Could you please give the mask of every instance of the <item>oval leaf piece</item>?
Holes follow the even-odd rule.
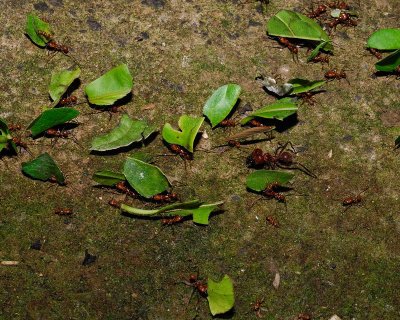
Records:
[[[127,114],[123,114],[120,121],[119,125],[108,133],[104,135],[94,138],[90,150],[99,151],[105,151],[112,150],[123,147],[127,146],[135,142],[141,141],[143,138],[143,132],[147,126],[147,122],[140,120],[131,120]]]
[[[57,165],[48,153],[44,153],[33,160],[29,162],[22,162],[22,171],[27,175],[34,179],[45,181],[49,180],[50,178],[55,177],[57,182],[61,185],[65,184],[65,179],[63,174]]]
[[[290,98],[285,98],[278,100],[274,103],[266,106],[257,110],[250,115],[244,118],[240,123],[245,124],[252,119],[256,117],[271,119],[276,118],[274,119],[282,120],[291,115],[297,112],[298,108],[297,104]]]
[[[40,115],[27,127],[31,129],[32,137],[35,137],[46,130],[53,127],[64,123],[71,120],[79,115],[79,111],[72,108],[65,107],[61,108],[49,109],[45,111]]]
[[[367,42],[367,47],[370,48],[374,48],[380,50],[393,50],[400,49],[400,29],[398,28],[390,28],[388,29],[382,29],[377,31],[370,36]]]
[[[126,180],[124,175],[121,173],[119,173],[107,170],[102,170],[104,171],[98,171],[93,174],[92,179],[98,183],[105,186],[113,186],[119,182],[124,181]]]
[[[90,103],[95,105],[106,106],[114,104],[114,102],[124,97],[131,92],[133,85],[133,80],[128,68],[126,64],[122,64],[109,71],[99,78],[95,80],[85,87],[85,92],[87,96]]]
[[[7,123],[1,119],[0,120],[0,151],[8,145],[10,145],[14,152],[17,153],[17,149],[15,144],[12,140],[12,137],[8,127]]]
[[[288,183],[294,176],[294,174],[290,172],[285,171],[269,170],[257,170],[248,175],[247,178],[246,184],[249,189],[259,192],[263,191],[266,187],[268,185],[275,182],[279,183],[280,185],[284,185]]]
[[[169,188],[169,183],[167,179],[163,173],[159,168],[155,166],[141,161],[137,159],[132,158],[128,158],[124,165],[123,173],[131,186],[134,189],[142,196],[148,198],[165,191]]]
[[[169,215],[177,215],[184,216],[193,215],[193,222],[199,224],[204,225],[208,225],[209,223],[209,217],[212,212],[217,209],[219,205],[223,204],[223,202],[222,201],[211,204],[204,204],[200,206],[197,208],[188,209],[184,210],[183,209],[170,212]]]
[[[392,72],[396,70],[396,69],[400,64],[400,49],[399,49],[384,58],[376,63],[375,66],[376,70],[386,72]]]
[[[61,98],[75,79],[79,78],[81,70],[78,66],[74,66],[70,68],[52,74],[51,81],[49,87],[49,94],[53,102],[53,106],[57,105]]]
[[[49,35],[52,33],[50,25],[37,17],[35,14],[31,13],[27,15],[27,19],[25,32],[33,42],[37,45],[41,47],[45,47],[47,43],[48,43],[50,39],[49,39],[39,33],[42,32]]]
[[[209,303],[209,307],[212,315],[222,314],[227,312],[233,308],[235,300],[234,295],[233,285],[232,281],[228,275],[225,275],[220,282],[215,282],[210,278],[208,278],[207,285],[208,285],[207,292],[207,298]]]
[[[187,116],[188,115],[184,115],[179,118],[178,124],[181,131],[176,130],[172,128],[172,126],[168,123],[165,124],[162,133],[163,139],[167,142],[171,144],[176,144],[181,146],[188,150],[188,151],[193,152],[194,141],[199,130],[204,120],[204,117],[199,118]]]
[[[281,10],[274,16],[268,21],[267,27],[267,31],[269,35],[274,36],[301,39],[322,42],[326,42],[327,44],[323,46],[325,50],[330,51],[333,49],[331,42],[327,34],[320,26],[317,22],[299,13],[293,11],[287,10]]]
[[[227,117],[236,103],[238,99],[241,92],[241,87],[236,84],[229,84],[222,86],[215,91],[207,101],[203,109],[203,114],[207,116],[211,123],[212,127],[214,127]]]
[[[288,83],[292,84],[293,88],[291,94],[296,94],[310,91],[323,85],[325,82],[324,80],[320,80],[312,81],[305,79],[296,78],[288,81]]]

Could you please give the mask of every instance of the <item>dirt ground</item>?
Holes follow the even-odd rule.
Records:
[[[359,16],[356,28],[338,27],[333,36],[335,51],[329,66],[347,70],[348,81],[333,81],[325,84],[326,91],[315,96],[316,105],[301,104],[296,120],[284,130],[274,134],[274,139],[238,149],[217,149],[213,152],[195,151],[195,160],[187,163],[176,157],[158,157],[156,163],[169,177],[183,200],[197,198],[207,202],[224,200],[223,210],[212,216],[208,227],[196,226],[190,221],[171,227],[161,226],[159,221],[128,217],[106,204],[111,197],[125,198],[103,188],[96,188],[91,176],[97,170],[108,169],[118,171],[134,148],[111,154],[90,154],[89,149],[92,138],[117,126],[120,114],[97,113],[86,104],[80,105],[79,125],[73,131],[80,145],[69,139],[52,142],[48,138],[26,139],[32,156],[23,150],[17,157],[2,156],[0,179],[0,261],[19,261],[17,266],[0,266],[0,319],[194,319],[212,319],[205,299],[190,298],[192,289],[179,282],[198,270],[201,276],[217,280],[227,273],[234,281],[236,303],[233,311],[221,318],[256,319],[251,303],[264,298],[262,319],[296,319],[300,313],[308,313],[315,319],[328,319],[336,313],[341,319],[400,319],[400,280],[399,151],[394,149],[394,141],[400,133],[400,82],[393,76],[373,77],[375,58],[365,50],[366,38],[379,28],[398,27],[400,8],[398,0],[349,1]],[[147,118],[161,129],[165,121],[176,125],[181,114],[201,116],[204,103],[215,89],[227,83],[236,83],[242,86],[240,109],[247,105],[256,110],[276,99],[265,93],[255,79],[259,71],[280,76],[284,81],[292,78],[321,79],[329,67],[306,63],[306,49],[301,47],[298,64],[293,61],[291,53],[266,36],[265,27],[267,20],[281,9],[292,9],[304,12],[311,7],[310,1],[272,0],[265,6],[256,1],[215,1],[141,0],[85,1],[51,0],[46,1],[2,0],[0,16],[3,28],[0,50],[0,118],[26,126],[50,103],[47,90],[52,71],[71,66],[72,60],[61,54],[50,56],[34,45],[24,34],[26,15],[32,11],[49,21],[61,41],[71,46],[71,54],[81,65],[81,87],[76,91],[80,101],[84,100],[84,86],[118,64],[126,62],[134,78],[133,97],[123,108],[132,118]],[[285,205],[272,200],[258,200],[259,196],[245,190],[246,175],[254,170],[246,168],[245,159],[255,145],[271,152],[285,141],[291,141],[299,152],[296,159],[319,176],[314,179],[297,171]],[[49,152],[65,173],[68,184],[64,187],[30,179],[21,173],[21,164],[43,152]],[[201,129],[209,138],[201,140],[197,148],[202,149],[224,143],[226,136],[242,129],[211,128],[206,122]],[[156,154],[169,153],[158,134],[143,150]],[[341,204],[344,197],[357,195],[364,190],[362,203],[345,211]],[[71,218],[54,215],[56,207],[72,207],[75,213]],[[86,250],[97,258],[93,264],[82,265]],[[266,217],[272,215],[280,222],[279,229],[267,224]],[[30,249],[38,239],[42,245],[41,250]],[[272,285],[277,273],[281,278],[277,289]],[[132,204],[139,207],[148,206],[135,199]]]

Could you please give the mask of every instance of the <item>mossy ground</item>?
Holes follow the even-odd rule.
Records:
[[[314,106],[302,105],[298,114],[299,123],[258,146],[272,152],[279,142],[291,141],[301,152],[297,158],[319,176],[316,180],[297,172],[287,205],[261,200],[245,190],[245,177],[250,171],[244,164],[250,149],[234,149],[219,153],[196,151],[194,161],[186,164],[176,157],[164,157],[156,162],[175,183],[183,199],[197,197],[207,202],[225,200],[224,211],[212,217],[209,227],[195,226],[189,221],[173,227],[163,227],[157,221],[128,218],[106,204],[115,195],[105,189],[93,188],[92,174],[99,169],[120,169],[128,153],[104,156],[90,154],[88,148],[93,137],[112,128],[118,123],[119,115],[96,114],[86,105],[80,105],[79,126],[73,131],[81,146],[70,140],[58,140],[53,147],[48,139],[27,140],[34,157],[47,150],[67,175],[68,186],[60,187],[27,178],[21,174],[21,163],[32,158],[26,151],[15,157],[3,157],[0,179],[0,214],[1,260],[19,260],[19,266],[1,266],[0,319],[176,319],[211,319],[206,300],[201,300],[196,311],[196,297],[186,304],[192,290],[178,282],[200,269],[201,276],[217,278],[229,273],[235,284],[236,304],[232,319],[255,319],[250,304],[264,297],[264,319],[293,319],[301,312],[311,313],[314,319],[327,319],[335,313],[343,319],[398,319],[400,315],[399,175],[400,153],[393,149],[394,139],[400,134],[399,81],[393,77],[371,77],[376,59],[364,50],[367,37],[378,28],[396,27],[400,14],[397,0],[348,1],[360,15],[357,28],[338,28],[334,36],[335,50],[330,66],[347,70],[350,84],[343,80],[328,83]],[[288,79],[296,77],[320,79],[327,67],[305,64],[306,49],[300,49],[300,63],[294,63],[289,50],[281,49],[265,35],[265,22],[280,9],[308,10],[309,2],[273,0],[263,9],[257,1],[210,1],[145,0],[83,1],[53,0],[35,2],[20,0],[3,2],[0,14],[3,27],[1,42],[0,116],[7,121],[28,125],[49,103],[47,89],[52,70],[69,66],[72,61],[61,54],[51,57],[24,37],[25,17],[31,10],[49,21],[60,40],[73,47],[71,54],[80,62],[82,87],[119,63],[127,63],[134,77],[133,99],[122,108],[133,117],[146,117],[161,127],[166,121],[175,124],[181,114],[201,115],[204,103],[211,92],[221,85],[232,82],[242,85],[241,104],[250,103],[254,109],[275,99],[264,93],[254,79],[259,70]],[[219,128],[212,130],[207,124],[203,126],[213,146],[222,143],[230,130]],[[341,205],[341,198],[359,193],[367,188],[362,203],[345,211]],[[145,148],[150,152],[161,155],[167,151],[159,136]],[[76,213],[65,219],[53,213],[55,207],[72,207]],[[85,249],[99,258],[93,265],[82,266]],[[266,215],[274,215],[280,222],[280,229],[265,223]],[[37,238],[43,243],[41,251],[29,249]],[[277,271],[281,276],[278,290],[271,285]],[[84,99],[83,91],[78,89],[78,98]]]

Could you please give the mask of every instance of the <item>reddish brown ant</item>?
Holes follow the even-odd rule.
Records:
[[[297,169],[312,177],[316,177],[310,170],[300,163],[294,161],[295,152],[293,146],[291,142],[288,142],[283,145],[281,145],[276,149],[274,154],[268,153],[269,152],[264,153],[261,149],[258,148],[254,149],[250,156],[246,159],[247,166],[252,167],[266,167],[270,169],[274,169],[277,167],[287,169]],[[292,151],[286,151],[288,146],[291,146]]]
[[[275,217],[271,216],[267,216],[266,218],[266,222],[273,226],[274,227],[279,228],[279,223],[277,219]]]
[[[70,48],[65,45],[59,43],[54,40],[49,40],[51,41],[47,42],[46,47],[49,51],[61,52],[66,55],[69,53]]]
[[[359,194],[355,196],[351,196],[347,197],[342,200],[342,204],[345,208],[346,206],[346,210],[350,207],[356,204],[357,204],[361,203],[363,199],[361,195],[362,193],[366,192],[369,188],[369,187],[367,188],[359,193]]]
[[[309,314],[306,313],[302,313],[297,316],[297,320],[312,320],[312,316]]]
[[[327,55],[323,55],[320,53],[318,53],[318,55],[314,57],[314,58],[310,60],[310,62],[319,63],[317,62],[324,63],[325,63],[329,65],[329,56]]]
[[[286,202],[286,197],[282,194],[275,191],[281,187],[277,182],[275,182],[270,184],[263,190],[262,194],[269,199],[275,199],[279,202],[287,203]]]
[[[67,138],[68,138],[70,133],[66,131],[62,131],[58,129],[52,128],[45,130],[45,135],[49,137]]]
[[[237,123],[235,120],[231,119],[224,119],[226,120],[222,120],[219,124],[220,126],[225,127],[234,127],[238,124]]]
[[[115,183],[115,188],[122,193],[124,193],[131,197],[135,198],[137,197],[137,193],[135,192],[128,186],[127,185],[125,181],[121,181],[116,184]]]
[[[184,284],[188,286],[190,286],[194,288],[194,290],[192,293],[193,296],[193,292],[196,291],[198,292],[200,296],[205,297],[207,296],[207,291],[208,287],[206,282],[203,280],[199,280],[198,275],[199,274],[191,274],[189,277],[189,281],[183,281]],[[190,301],[191,297],[189,300]]]
[[[266,126],[265,124],[260,121],[256,119],[253,119],[249,121],[248,124],[253,127],[262,127]]]
[[[120,208],[121,207],[120,203],[115,199],[113,198],[109,200],[108,204],[116,208]]]
[[[381,58],[382,60],[383,55],[382,57],[382,53],[380,53],[377,49],[371,48],[367,48],[368,51],[370,51],[370,53],[374,55],[376,58],[380,60]]]
[[[329,80],[333,80],[338,79],[336,80],[345,79],[349,84],[346,73],[343,70],[339,71],[336,69],[330,69],[332,70],[328,70],[324,75],[325,78]]]
[[[28,153],[32,155],[30,151],[29,152],[28,144],[26,142],[22,141],[22,139],[18,137],[13,137],[12,140],[13,143],[18,147],[25,149]]]
[[[188,160],[192,160],[193,158],[192,154],[187,151],[182,147],[176,144],[170,144],[169,147],[171,150],[173,152],[177,154],[183,159]]]
[[[72,215],[73,214],[73,210],[69,208],[59,208],[55,209],[54,213],[58,215],[64,216],[68,215]]]
[[[178,195],[175,193],[167,193],[165,194],[158,194],[153,196],[152,199],[153,200],[159,202],[172,202],[177,200],[178,199]]]
[[[162,225],[164,225],[164,226],[176,224],[182,222],[184,219],[184,217],[179,215],[178,215],[171,217],[167,218],[163,218],[161,221]]]
[[[264,301],[264,299],[258,300],[257,298],[256,302],[251,304],[252,308],[255,313],[257,318],[261,318],[262,317],[261,312],[262,311],[263,311],[262,305]]]
[[[316,18],[320,16],[326,12],[327,10],[327,6],[323,5],[325,4],[320,4],[317,8],[316,10],[313,10],[306,15],[310,18]]]
[[[21,128],[23,127],[19,124],[15,124],[11,123],[8,127],[9,131],[13,132],[16,131],[23,129]]]
[[[77,104],[77,97],[75,96],[69,96],[71,97],[62,98],[59,102],[58,104],[61,106],[66,106],[73,105]]]
[[[286,38],[282,37],[278,37],[278,42],[282,45],[288,48],[289,50],[293,55],[293,61],[294,59],[295,55],[298,61],[298,47],[292,43]]]
[[[316,101],[313,96],[318,92],[309,92],[311,91],[307,92],[298,93],[297,96],[298,97],[302,99],[302,103],[306,103],[310,105],[315,105]]]

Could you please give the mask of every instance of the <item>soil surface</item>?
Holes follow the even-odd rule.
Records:
[[[285,122],[283,129],[274,132],[274,139],[245,145],[239,148],[212,148],[226,142],[226,137],[244,128],[212,128],[206,122],[200,130],[209,137],[200,139],[192,162],[175,157],[157,157],[155,162],[169,178],[182,200],[197,198],[207,202],[224,201],[223,209],[211,217],[209,226],[195,225],[189,220],[173,226],[162,226],[159,220],[137,218],[124,215],[107,203],[111,198],[126,199],[107,188],[98,188],[92,178],[94,171],[106,169],[120,171],[127,155],[138,150],[138,146],[110,154],[94,154],[89,151],[91,139],[117,126],[121,115],[98,111],[85,104],[79,105],[78,126],[72,130],[75,139],[28,138],[25,130],[19,133],[30,147],[16,156],[2,155],[0,179],[0,261],[19,261],[15,266],[0,265],[0,319],[195,319],[212,319],[206,299],[191,297],[192,289],[180,283],[194,273],[217,280],[227,273],[235,283],[235,310],[220,318],[257,319],[251,304],[263,299],[261,317],[265,319],[298,319],[299,314],[309,314],[314,319],[328,319],[335,314],[342,319],[400,319],[400,259],[399,151],[394,149],[394,141],[400,133],[399,80],[394,76],[374,76],[376,58],[364,49],[369,35],[381,28],[398,27],[400,8],[398,0],[348,1],[358,15],[356,27],[338,26],[332,35],[335,50],[329,65],[306,64],[307,48],[300,48],[297,63],[289,51],[266,36],[266,22],[282,8],[306,13],[311,7],[311,1],[271,0],[269,4],[253,1],[177,0],[49,1],[2,0],[0,16],[3,28],[0,50],[0,118],[26,126],[50,104],[48,89],[52,71],[72,66],[74,60],[62,54],[47,55],[47,51],[34,45],[24,34],[26,15],[33,11],[52,25],[58,40],[71,47],[71,55],[81,66],[81,84],[76,93],[80,101],[85,101],[83,87],[121,62],[128,65],[134,79],[133,96],[120,108],[134,118],[147,119],[161,128],[167,121],[175,127],[181,114],[201,116],[204,103],[214,90],[227,83],[237,83],[242,87],[241,102],[232,117],[246,109],[257,109],[277,99],[266,93],[254,78],[259,74],[279,76],[283,81],[294,78],[321,79],[329,68],[345,69],[349,81],[329,81],[315,97],[315,105],[301,104],[297,117]],[[270,152],[290,140],[297,151],[296,160],[311,170],[318,178],[311,178],[297,169],[285,204],[265,199],[246,190],[246,176],[254,170],[246,167],[246,157],[256,146]],[[67,186],[60,186],[28,178],[21,173],[21,163],[30,160],[47,151],[66,175]],[[159,134],[140,149],[156,155],[169,153]],[[361,194],[363,201],[345,210],[341,199]],[[55,208],[72,208],[75,214],[64,217],[54,214]],[[127,199],[133,206],[149,208],[155,205]],[[267,215],[279,220],[279,229],[265,222]]]

